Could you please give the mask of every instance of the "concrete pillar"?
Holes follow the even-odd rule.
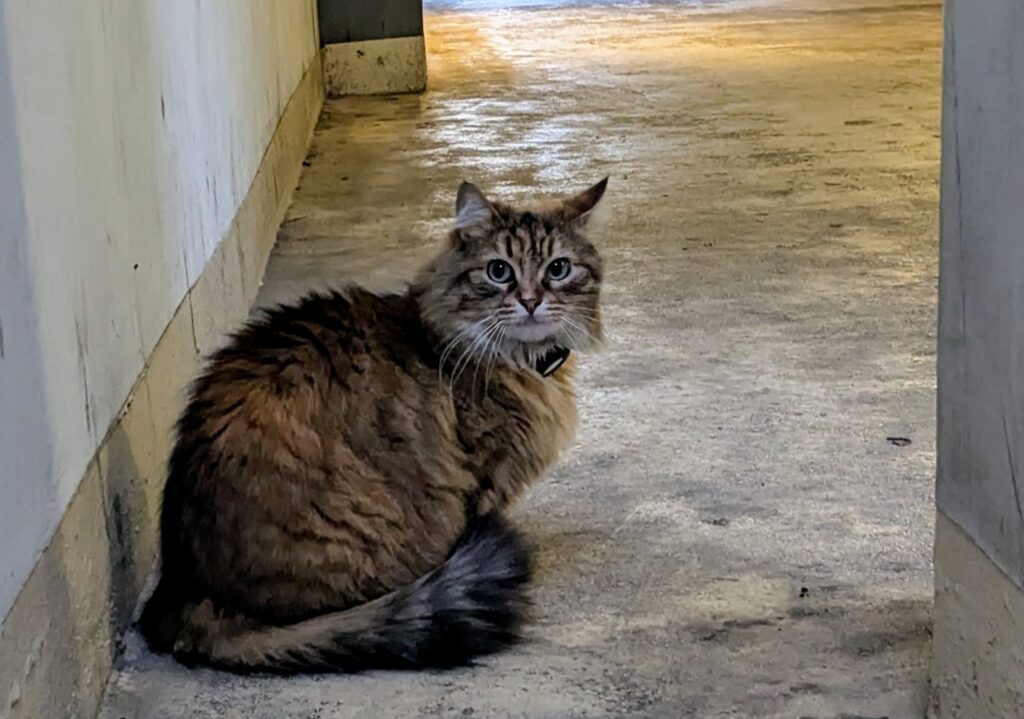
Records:
[[[326,90],[331,96],[420,92],[426,87],[426,58],[423,31],[422,0],[377,0],[371,3],[360,0],[318,0],[322,58]]]
[[[942,187],[939,313],[937,527],[935,554],[936,594],[931,716],[937,719],[1005,719],[1024,716],[1024,398],[1024,4],[1017,0],[947,0],[945,16]]]

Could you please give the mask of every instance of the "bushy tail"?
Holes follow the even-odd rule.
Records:
[[[451,667],[470,663],[474,657],[493,653],[515,642],[529,604],[525,588],[531,573],[529,552],[523,538],[497,514],[477,520],[442,565],[412,584],[357,607],[282,627],[262,625],[248,619],[218,617],[207,604],[194,607],[185,618],[172,647],[160,647],[160,617],[142,617],[142,631],[156,648],[170,649],[180,660],[188,664],[201,663],[233,671],[285,673],[314,672],[355,672],[369,669]],[[153,613],[163,613],[156,607],[160,602],[151,600]]]

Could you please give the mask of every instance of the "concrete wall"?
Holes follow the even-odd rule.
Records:
[[[323,47],[322,61],[327,92],[333,96],[421,92],[425,89],[427,74],[425,45],[424,41],[422,0],[377,0],[371,3],[358,0],[318,0],[320,30]]]
[[[939,510],[936,550],[935,716],[974,718],[1024,716],[1024,606],[1024,401],[1024,5],[1016,0],[947,0],[944,76],[940,291],[937,503]]]
[[[0,0],[0,618],[0,717],[91,716],[156,553],[156,515],[173,422],[182,405],[182,390],[199,361],[248,312],[299,170],[322,97],[315,0],[220,0],[216,2]]]
[[[321,40],[325,44],[419,36],[423,36],[423,23],[422,0],[377,0],[371,3],[358,0],[318,0]]]
[[[0,0],[0,153],[4,261],[0,262],[0,324],[3,328],[2,401],[0,405],[0,456],[4,456],[4,501],[0,503],[0,616],[5,614],[60,519],[89,462],[172,315],[226,233],[250,185],[286,102],[315,55],[315,20],[312,0],[224,0],[215,3],[135,2],[69,3],[64,0]]]

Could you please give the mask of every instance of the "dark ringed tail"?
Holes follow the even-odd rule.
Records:
[[[474,658],[493,653],[516,642],[530,603],[525,589],[531,575],[530,555],[524,539],[499,515],[489,515],[474,522],[443,564],[413,583],[360,606],[284,626],[267,626],[243,617],[220,617],[207,602],[185,608],[160,595],[173,590],[160,585],[144,611],[140,628],[154,650],[169,651],[186,664],[204,664],[232,671],[288,674],[307,672],[355,672],[373,669],[447,668],[471,663]],[[174,626],[174,639],[167,635],[169,624]],[[169,620],[169,614],[176,614],[180,621]]]

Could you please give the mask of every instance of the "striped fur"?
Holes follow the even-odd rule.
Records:
[[[410,669],[428,666],[446,668],[462,665],[514,643],[529,604],[525,586],[530,576],[530,561],[525,542],[499,515],[489,515],[476,521],[443,564],[412,584],[356,607],[283,626],[266,625],[243,617],[218,614],[209,601],[185,607],[172,651],[185,664],[205,663],[228,671],[282,673],[311,672],[357,672],[369,669]],[[154,618],[153,609],[143,620],[144,626]],[[159,594],[149,606],[157,607],[162,599]]]
[[[275,309],[250,323],[213,357],[193,386],[170,461],[161,517],[162,578],[144,613],[140,627],[153,648],[187,661],[246,671],[351,671],[386,666],[451,666],[509,644],[523,618],[529,558],[520,537],[498,516],[544,473],[571,440],[576,422],[572,359],[547,378],[537,373],[531,360],[554,345],[585,349],[600,339],[600,259],[588,236],[593,209],[604,192],[603,183],[547,212],[522,212],[490,201],[470,185],[459,190],[458,222],[447,245],[404,294],[377,295],[358,288],[308,297],[295,305]],[[482,274],[495,256],[515,268],[515,280],[497,284]],[[560,257],[571,263],[571,272],[556,282],[544,269]]]

